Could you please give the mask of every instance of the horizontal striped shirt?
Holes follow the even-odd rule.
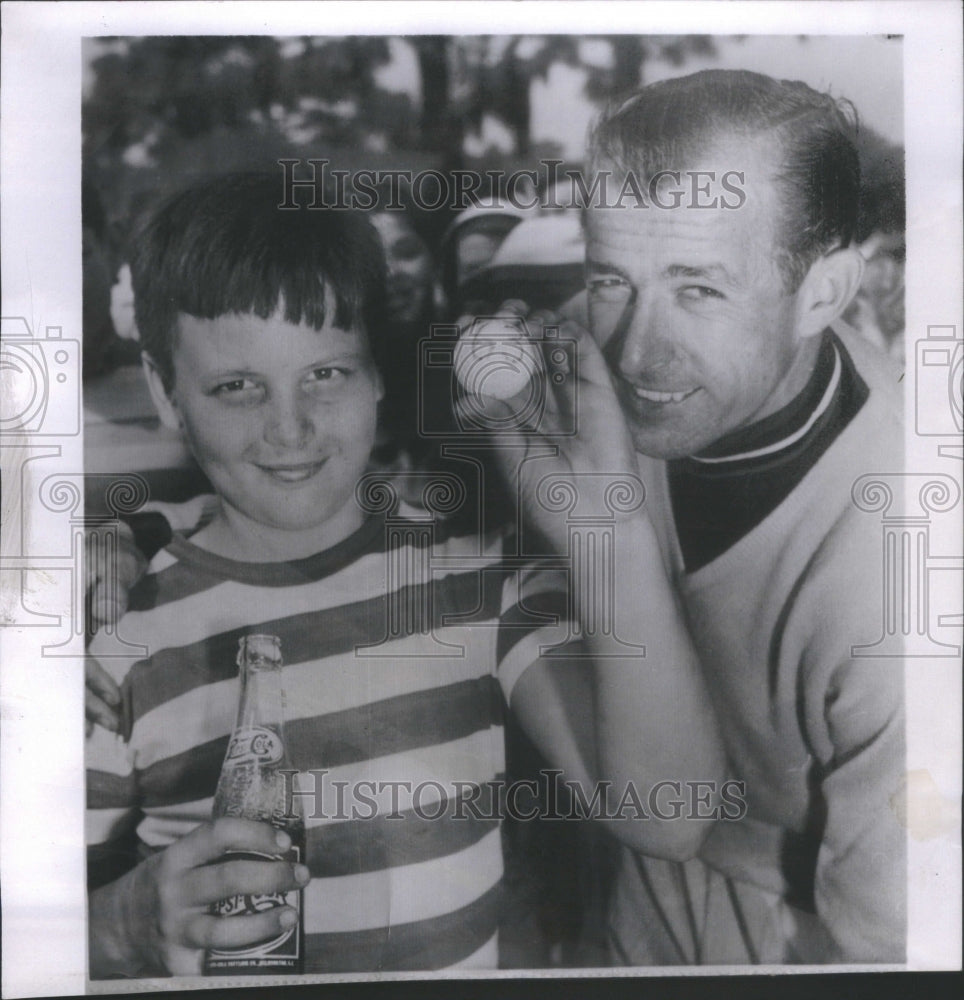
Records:
[[[226,560],[177,537],[155,557],[117,629],[126,641],[146,645],[150,655],[136,662],[105,659],[122,691],[122,734],[116,735],[97,727],[88,741],[88,844],[102,856],[133,822],[145,850],[165,847],[211,817],[213,797],[240,696],[236,654],[240,637],[254,632],[279,635],[283,657],[288,750],[305,806],[310,883],[305,892],[306,972],[438,969],[458,965],[495,967],[502,873],[501,835],[490,783],[504,777],[503,704],[517,678],[548,647],[570,639],[564,579],[556,571],[534,568],[512,553],[504,536],[450,534],[444,524],[372,517],[351,537],[322,553],[295,562],[256,564]]]

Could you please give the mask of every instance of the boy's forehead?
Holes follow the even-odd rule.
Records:
[[[334,325],[334,306],[326,310],[324,323],[318,328],[304,320],[296,323],[287,319],[281,307],[267,318],[253,313],[227,313],[209,319],[182,312],[177,315],[174,349],[176,354],[185,350],[193,354],[233,356],[242,355],[271,361],[278,365],[298,360],[305,354],[313,356],[320,352],[337,351],[344,354],[368,354],[368,340],[365,330],[360,324],[347,329]]]

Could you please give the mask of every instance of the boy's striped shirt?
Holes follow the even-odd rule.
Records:
[[[286,727],[293,768],[314,772],[314,795],[304,797],[311,882],[305,892],[306,972],[437,969],[461,963],[494,968],[503,859],[493,783],[504,776],[503,698],[541,649],[570,639],[564,577],[506,557],[503,536],[456,535],[414,520],[406,527],[374,518],[331,550],[296,562],[265,564],[239,563],[213,555],[178,537],[155,557],[118,628],[126,641],[146,644],[151,655],[135,663],[104,659],[123,691],[123,733],[118,737],[97,727],[88,743],[88,843],[101,853],[136,818],[138,839],[150,850],[165,847],[211,817],[213,796],[238,704],[237,640],[253,631],[279,635],[285,665]],[[299,790],[311,792],[312,779],[299,775]]]

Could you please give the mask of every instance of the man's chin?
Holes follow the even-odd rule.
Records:
[[[634,427],[631,432],[635,450],[640,454],[650,458],[667,461],[691,456],[710,446],[712,442],[687,436],[678,436],[664,430],[658,431],[651,428],[642,428]]]

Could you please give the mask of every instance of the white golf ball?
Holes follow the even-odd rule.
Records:
[[[542,372],[543,366],[538,345],[529,340],[517,322],[495,319],[483,323],[475,324],[463,335],[455,346],[453,362],[457,378],[465,391],[475,395],[507,400],[524,390],[531,380]]]

